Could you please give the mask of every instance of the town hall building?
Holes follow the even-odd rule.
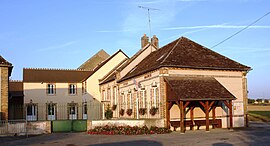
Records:
[[[155,35],[149,40],[149,36],[143,35],[141,39],[141,48],[130,59],[121,49],[110,56],[103,49],[84,63],[77,69],[55,69],[33,68],[24,68],[23,73],[23,83],[24,103],[27,107],[27,111],[24,116],[29,120],[33,121],[38,120],[86,119],[90,120],[101,119],[105,119],[104,112],[109,109],[113,111],[113,119],[159,119],[164,127],[172,127],[177,128],[184,132],[185,130],[203,127],[208,131],[210,125],[214,128],[225,128],[242,127],[246,125],[247,115],[247,74],[251,68],[228,58],[201,45],[185,37],[181,37],[173,41],[162,47],[159,47],[159,40]]]

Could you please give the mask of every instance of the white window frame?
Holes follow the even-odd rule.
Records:
[[[56,84],[54,83],[48,83],[47,86],[47,95],[55,95],[56,93]]]
[[[77,93],[77,85],[73,83],[70,83],[68,86],[68,91],[69,95],[76,95]]]

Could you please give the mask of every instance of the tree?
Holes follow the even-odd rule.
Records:
[[[254,104],[255,100],[256,99],[248,99],[248,104]]]

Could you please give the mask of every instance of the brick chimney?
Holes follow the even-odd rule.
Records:
[[[149,42],[149,38],[148,35],[147,37],[145,33],[141,38],[141,48],[144,48]]]
[[[152,43],[155,47],[159,48],[159,41],[157,37],[156,36],[155,34],[151,39],[151,45]]]

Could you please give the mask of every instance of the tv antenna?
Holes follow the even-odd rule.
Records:
[[[153,8],[141,6],[139,6],[137,7],[143,9],[147,10],[148,14],[149,26],[149,30],[150,34],[149,34],[151,38],[151,23],[150,14],[150,10],[153,11],[159,11],[160,9]]]

